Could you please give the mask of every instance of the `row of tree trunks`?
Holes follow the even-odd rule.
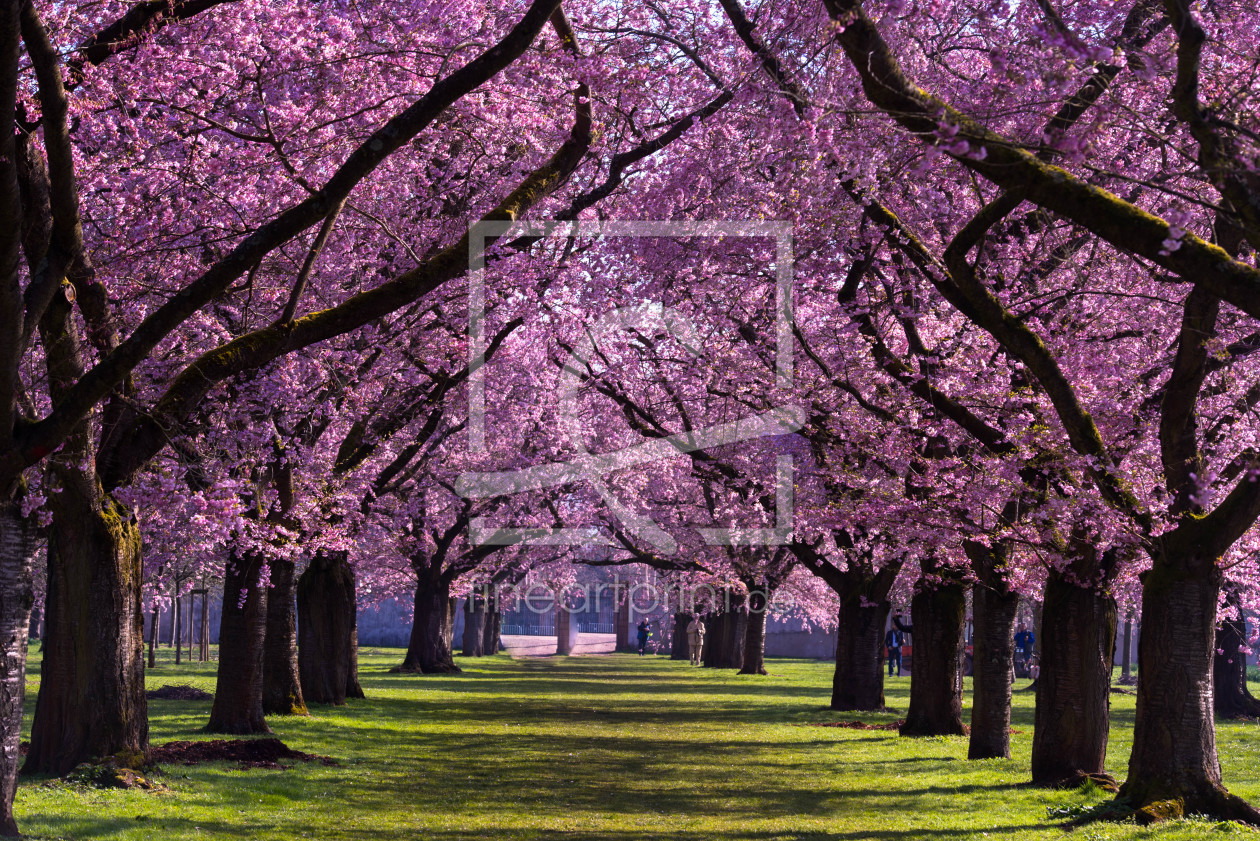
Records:
[[[12,812],[20,758],[19,744],[23,711],[26,658],[31,606],[34,599],[33,575],[38,529],[33,519],[23,515],[20,498],[11,498],[0,504],[0,645],[2,652],[0,663],[0,726],[4,730],[0,741],[0,835],[18,836],[18,828]]]
[[[297,583],[298,637],[298,672],[304,699],[309,703],[344,705],[347,699],[364,697],[357,675],[357,607],[354,574],[344,554],[316,553]]]
[[[103,491],[96,477],[73,466],[58,464],[55,472],[58,489],[48,495],[53,517],[48,546],[48,578],[46,604],[49,626],[29,750],[23,769],[30,773],[64,774],[87,759],[119,753],[142,753],[147,750],[148,724],[144,677],[143,622],[141,599],[141,538],[133,515]]]
[[[296,584],[295,564],[287,561],[278,561],[270,566],[270,591],[267,597],[263,668],[262,708],[265,715],[308,715],[302,691],[297,655]]]
[[[967,732],[962,720],[962,671],[966,601],[966,586],[954,570],[924,560],[923,575],[932,575],[936,580],[929,585],[923,577],[916,584],[911,603],[911,632],[913,637],[910,704],[899,734],[906,736],[961,735]]]
[[[706,630],[706,642],[703,657],[704,666],[711,668],[741,669],[743,665],[749,615],[742,594],[728,593],[724,612],[707,615],[705,620]]]
[[[1237,615],[1221,623],[1217,630],[1213,670],[1215,713],[1222,718],[1260,718],[1260,701],[1251,694],[1247,686],[1247,656],[1242,650],[1247,640],[1246,622],[1241,611],[1240,599],[1235,591],[1227,591],[1226,602],[1237,611]]]

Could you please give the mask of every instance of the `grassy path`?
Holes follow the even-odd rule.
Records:
[[[1239,828],[1192,820],[1156,830],[1102,824],[1066,834],[1047,820],[1047,808],[1091,802],[1099,798],[1078,792],[1047,792],[1024,787],[1032,729],[1032,693],[1017,693],[1013,760],[966,762],[966,738],[902,739],[893,733],[812,726],[846,717],[826,710],[832,664],[807,661],[769,661],[770,677],[753,679],[635,655],[517,660],[499,657],[468,661],[465,673],[447,678],[388,675],[402,652],[378,652],[360,657],[367,700],[340,709],[318,708],[309,719],[271,720],[279,736],[297,750],[335,757],[339,766],[299,763],[289,770],[238,770],[226,764],[165,768],[170,794],[92,790],[28,781],[19,791],[17,813],[23,830],[38,838],[146,839],[239,838],[280,839],[644,839],[1001,839],[1220,838],[1225,831],[1260,838]],[[1260,802],[1260,725],[1221,724],[1218,735],[1227,779],[1236,792]],[[201,738],[210,702],[153,701],[151,705],[152,741]],[[1114,694],[1111,768],[1122,777],[1133,715],[1133,697]],[[149,676],[150,686],[186,682],[213,691],[212,667],[161,664]],[[890,681],[889,704],[904,711],[908,690],[908,678]],[[863,716],[868,722],[892,721],[892,714]]]

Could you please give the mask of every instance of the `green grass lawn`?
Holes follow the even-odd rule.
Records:
[[[772,659],[769,677],[746,677],[633,655],[515,660],[502,656],[463,661],[464,674],[446,677],[389,675],[402,652],[367,650],[359,660],[366,699],[342,708],[316,708],[310,718],[271,719],[275,733],[296,750],[335,757],[339,766],[298,763],[288,770],[238,770],[227,764],[167,767],[160,776],[170,793],[84,789],[59,782],[25,781],[18,792],[17,813],[22,830],[37,838],[146,839],[222,838],[435,839],[787,839],[1043,839],[1216,838],[1227,832],[1251,835],[1239,827],[1192,819],[1152,830],[1126,825],[1093,825],[1068,833],[1047,819],[1047,808],[1096,802],[1100,793],[1042,791],[1025,786],[1032,732],[1032,692],[1016,692],[1012,761],[967,762],[965,738],[900,739],[895,733],[810,726],[855,716],[827,711],[832,663]],[[1260,725],[1224,723],[1217,729],[1225,778],[1235,792],[1260,802]],[[151,740],[200,739],[210,702],[152,701]],[[1133,723],[1133,697],[1113,694],[1113,725],[1109,769],[1123,777]],[[213,664],[174,665],[165,651],[163,662],[148,674],[149,687],[186,682],[213,691]],[[888,704],[905,710],[909,678],[889,680]],[[894,714],[860,716],[870,722],[893,720]]]

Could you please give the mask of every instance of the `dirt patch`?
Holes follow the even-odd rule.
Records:
[[[213,694],[189,685],[165,685],[157,689],[146,692],[147,699],[191,701],[213,700]]]
[[[905,719],[899,719],[893,722],[878,724],[874,724],[853,720],[855,721],[821,722],[813,726],[828,727],[837,727],[860,730],[889,731],[897,731],[904,723]]]
[[[152,747],[149,753],[149,762],[190,765],[218,761],[238,763],[241,768],[283,769],[291,766],[280,765],[281,760],[319,761],[326,765],[337,765],[336,761],[331,758],[294,751],[277,738],[198,741],[175,741]]]

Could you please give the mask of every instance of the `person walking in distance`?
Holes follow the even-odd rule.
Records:
[[[1015,665],[1017,672],[1027,670],[1029,659],[1034,651],[1035,636],[1025,625],[1020,625],[1014,637],[1015,651]]]
[[[885,639],[885,647],[887,652],[888,666],[888,675],[893,677],[895,664],[896,676],[901,677],[903,639],[901,630],[894,627],[888,629]]]
[[[698,613],[693,615],[691,622],[687,626],[687,632],[691,665],[700,666],[705,630],[704,624]]]
[[[646,648],[648,640],[650,636],[650,631],[648,621],[644,618],[637,627],[638,655],[643,656],[646,652]]]

